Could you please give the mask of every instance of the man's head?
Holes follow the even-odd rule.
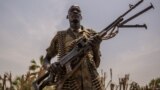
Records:
[[[71,22],[77,23],[80,22],[81,18],[82,19],[80,7],[77,5],[73,5],[69,8],[68,12],[67,19],[69,19],[70,23]]]

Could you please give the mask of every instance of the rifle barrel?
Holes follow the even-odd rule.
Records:
[[[121,17],[117,19],[113,22],[107,27],[100,32],[99,33],[100,37],[101,37],[105,36],[107,32],[111,29],[116,26],[118,26],[118,25],[122,20],[123,22],[123,17],[122,19]]]
[[[127,11],[122,15],[120,16],[123,17],[127,14],[132,10],[142,3],[144,0],[141,0],[134,5]]]
[[[100,36],[102,36],[102,37],[112,28],[117,25],[122,21],[123,21],[123,17],[127,14],[132,10],[142,3],[144,0],[141,0],[134,5],[128,10],[123,14],[120,16],[113,22],[105,28],[100,32]]]
[[[123,25],[135,18],[147,11],[151,9],[151,8],[155,8],[154,7],[151,3],[151,5],[147,7],[141,11],[134,15],[129,18],[121,23],[119,24],[122,25]]]
[[[146,24],[142,25],[141,25],[135,24],[137,25],[122,25],[117,27],[124,28],[143,28],[147,29],[147,28]]]

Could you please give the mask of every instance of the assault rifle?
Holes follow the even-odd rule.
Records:
[[[84,61],[79,58],[82,56],[88,51],[92,48],[90,44],[90,40],[94,39],[97,35],[101,37],[101,38],[105,37],[106,33],[116,27],[121,28],[132,28],[130,27],[139,28],[143,28],[147,29],[147,28],[146,24],[142,25],[137,25],[139,24],[133,25],[125,25],[125,24],[138,16],[151,9],[152,8],[154,8],[152,4],[139,12],[129,18],[125,20],[124,21],[124,16],[125,16],[131,11],[143,2],[143,0],[138,1],[135,5],[131,5],[130,9],[125,12],[125,13],[120,16],[108,26],[94,36],[87,40],[83,37],[80,38],[77,42],[74,48],[57,62],[51,64],[52,70],[53,71],[48,70],[43,76],[39,78],[35,81],[33,82],[33,86],[35,90],[41,90],[47,85],[48,85],[52,82],[56,83],[54,84],[59,84],[60,87],[57,88],[61,88],[63,84],[64,81],[74,73],[81,64]],[[62,68],[64,68],[66,69],[66,73],[63,79],[61,80],[56,81],[58,82],[54,82],[55,80],[54,78],[59,74],[62,69],[63,72]],[[76,60],[79,62],[74,67],[71,65],[73,61],[74,61]]]

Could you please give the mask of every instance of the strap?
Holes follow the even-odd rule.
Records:
[[[61,57],[62,58],[65,54],[65,45],[64,47],[65,43],[66,31],[59,31],[58,34],[58,59],[59,61]]]
[[[57,90],[61,90],[65,81],[81,66],[82,62],[84,61],[84,59],[80,60],[80,62],[74,67],[74,69],[72,70],[72,72],[69,73],[69,74],[66,74],[63,79],[59,80],[59,82],[56,83],[58,84]],[[80,58],[79,58],[80,59]]]

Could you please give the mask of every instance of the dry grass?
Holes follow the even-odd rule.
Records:
[[[39,61],[40,63],[41,64],[36,64],[38,63],[34,60],[31,60],[31,65],[30,65],[28,70],[27,73],[20,76],[18,76],[13,79],[12,73],[11,72],[7,73],[7,72],[2,75],[0,75],[0,90],[32,90],[32,82],[36,80],[35,79],[43,75],[44,73],[44,69],[42,67],[43,60],[43,56],[41,56]],[[120,78],[119,79],[119,83],[117,84],[113,83],[112,80],[112,69],[110,69],[110,79],[108,83],[106,83],[106,79],[109,79],[106,76],[106,72],[101,71],[100,76],[102,84],[103,89],[106,90],[160,90],[160,78],[158,78],[151,80],[149,84],[145,86],[140,86],[138,83],[134,82],[129,83],[128,80],[129,82],[129,74],[126,74],[124,77]],[[46,87],[42,90],[54,90],[54,86],[49,86],[51,87]]]

